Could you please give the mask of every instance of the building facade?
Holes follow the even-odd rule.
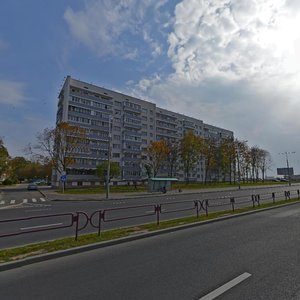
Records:
[[[87,147],[79,150],[74,157],[74,164],[67,169],[67,185],[72,186],[95,185],[99,184],[99,179],[95,174],[96,167],[110,156],[111,160],[119,163],[121,170],[120,181],[136,181],[147,177],[143,164],[147,158],[146,150],[151,141],[165,139],[173,143],[179,143],[186,130],[193,130],[195,134],[204,137],[213,137],[218,139],[233,138],[233,132],[225,129],[206,124],[201,120],[190,117],[161,108],[150,102],[74,79],[68,76],[65,81],[59,95],[57,115],[57,124],[61,122],[67,122],[85,129],[88,142]],[[203,161],[200,161],[191,175],[194,181],[203,181],[205,172]],[[179,167],[174,175],[180,180],[184,180],[184,173]],[[61,174],[53,174],[53,182],[58,182]],[[162,170],[162,175],[167,175],[168,170]]]

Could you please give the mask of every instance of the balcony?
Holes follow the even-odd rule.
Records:
[[[124,128],[132,128],[136,129],[141,130],[142,128],[141,124],[139,124],[128,122],[124,120]]]
[[[142,113],[142,111],[141,107],[137,107],[136,105],[135,108],[133,103],[124,102],[123,105],[123,110],[126,111],[131,112]]]

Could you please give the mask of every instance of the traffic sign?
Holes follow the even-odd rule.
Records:
[[[67,177],[66,175],[62,175],[60,178],[61,181],[66,181]]]

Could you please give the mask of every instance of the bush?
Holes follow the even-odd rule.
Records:
[[[12,185],[18,183],[18,180],[15,178],[7,178],[1,183],[4,185]]]

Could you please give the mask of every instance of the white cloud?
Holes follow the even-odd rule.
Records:
[[[24,92],[25,86],[25,84],[21,82],[12,81],[6,80],[0,80],[0,104],[10,105],[17,106],[21,105],[26,99]]]
[[[300,120],[298,116],[300,109],[299,93],[300,63],[300,6],[298,1],[270,0],[184,0],[176,6],[172,32],[168,36],[169,47],[168,54],[175,71],[165,78],[159,78],[153,82],[153,78],[140,80],[136,87],[159,105],[171,110],[193,116],[214,125],[233,130],[238,138],[249,140],[250,145],[258,144],[272,152],[274,156],[283,151],[300,151],[298,135],[300,128]]]
[[[253,78],[266,79],[270,76],[282,76],[282,72],[287,73],[300,72],[299,48],[300,34],[298,29],[300,25],[299,18],[293,16],[294,12],[291,11],[284,5],[285,1],[275,0],[251,1],[247,0],[217,1],[190,1],[185,0],[176,6],[174,30],[169,37],[170,48],[168,53],[177,75],[192,81],[199,80],[209,77],[221,76],[230,79]]]
[[[88,47],[100,56],[116,56],[121,54],[122,58],[133,59],[137,58],[137,48],[132,45],[134,38],[143,38],[143,29],[149,21],[147,15],[152,14],[158,22],[160,16],[159,11],[167,1],[165,0],[158,1],[154,0],[141,1],[137,0],[93,0],[85,2],[85,9],[76,11],[69,7],[65,12],[64,17],[68,25],[73,36],[81,43]],[[149,42],[153,53],[156,55],[160,53],[160,48],[152,38],[144,41]]]

